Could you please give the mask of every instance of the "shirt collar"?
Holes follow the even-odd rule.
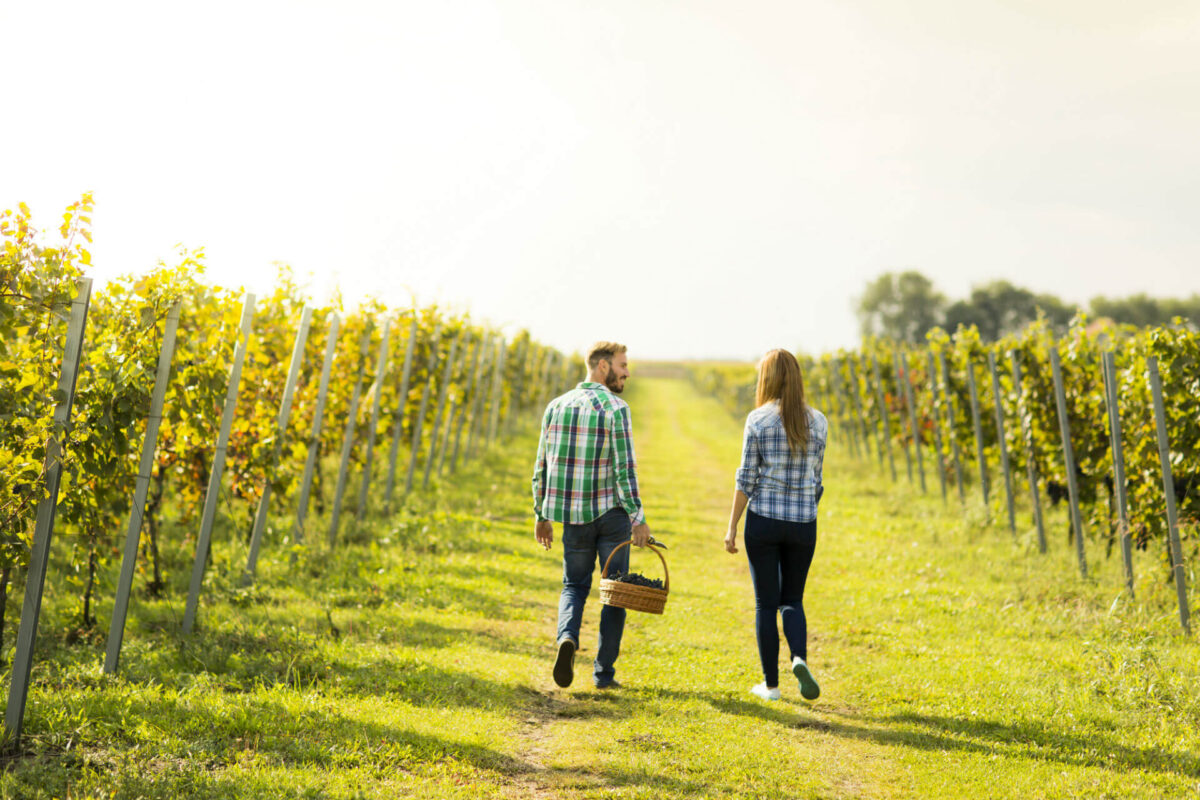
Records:
[[[578,384],[577,388],[584,389],[598,389],[610,392],[607,386],[601,383],[589,381],[583,381]]]

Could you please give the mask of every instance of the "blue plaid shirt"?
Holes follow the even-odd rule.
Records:
[[[817,505],[822,491],[822,469],[828,431],[828,422],[822,412],[810,408],[809,441],[805,450],[793,452],[789,445],[777,402],[769,402],[757,408],[748,415],[745,428],[742,461],[736,473],[736,487],[750,498],[749,509],[757,515],[783,521],[802,522],[814,521],[817,516]]]

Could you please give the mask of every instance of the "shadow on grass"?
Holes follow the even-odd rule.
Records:
[[[789,728],[818,730],[847,738],[872,741],[880,744],[939,752],[957,752],[1002,756],[1007,758],[1049,761],[1071,766],[1107,768],[1122,771],[1147,771],[1193,778],[1200,774],[1200,754],[1131,747],[1102,732],[1084,734],[1074,733],[1041,721],[1003,723],[982,719],[959,718],[911,713],[871,717],[833,708],[768,704],[733,698],[724,693],[650,689],[649,694],[685,700],[699,700],[724,713],[750,717]]]
[[[1200,754],[1167,751],[1157,748],[1127,746],[1110,735],[1099,732],[1081,734],[1068,731],[1042,721],[998,722],[985,719],[951,717],[910,713],[903,713],[876,719],[879,723],[912,726],[935,732],[910,735],[963,744],[962,749],[972,749],[977,746],[984,752],[1010,751],[1011,756],[1053,761],[1076,766],[1094,766],[1126,771],[1136,770],[1178,775],[1194,778],[1200,774]],[[968,737],[990,743],[981,746],[955,737]],[[1031,752],[1020,752],[1031,747]]]
[[[239,698],[238,704],[219,703],[209,706],[187,697],[136,699],[119,712],[144,722],[132,730],[122,727],[99,707],[90,717],[99,724],[95,731],[118,729],[93,742],[83,738],[68,753],[40,741],[36,730],[27,739],[24,756],[6,762],[4,782],[21,797],[69,795],[75,785],[102,770],[104,786],[122,797],[325,797],[323,793],[286,785],[264,785],[273,779],[261,771],[282,768],[299,771],[299,782],[321,780],[311,772],[362,769],[381,778],[434,764],[453,767],[455,763],[494,774],[498,781],[533,771],[529,764],[476,742],[357,718],[328,707],[307,705],[300,713],[275,698]]]

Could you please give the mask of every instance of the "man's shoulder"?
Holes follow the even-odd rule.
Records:
[[[587,386],[578,385],[551,400],[546,409],[551,410],[573,407],[577,408],[584,407],[598,413],[614,412],[617,407],[613,404],[614,399],[622,407],[628,407],[608,391],[599,391]]]

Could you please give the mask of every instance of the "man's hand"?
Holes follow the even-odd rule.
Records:
[[[632,532],[632,538],[633,544],[639,547],[643,547],[647,545],[651,536],[649,526],[644,522],[633,527]]]
[[[736,544],[737,536],[737,528],[730,528],[725,536],[724,541],[725,549],[730,553],[737,553],[738,549]]]
[[[553,523],[549,520],[538,520],[535,526],[535,537],[538,543],[542,545],[546,550],[550,550],[553,542]]]

